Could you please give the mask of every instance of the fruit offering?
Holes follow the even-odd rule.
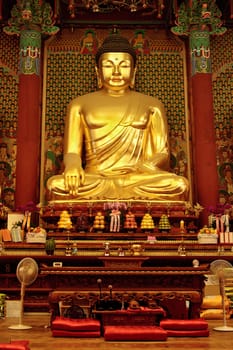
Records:
[[[97,212],[97,213],[94,219],[93,228],[97,230],[103,230],[105,228],[105,224],[104,215],[103,216],[101,212]]]
[[[154,229],[155,226],[154,223],[152,216],[148,213],[146,213],[143,217],[141,223],[141,229],[146,230],[150,230]]]
[[[72,228],[72,223],[70,215],[67,210],[65,210],[61,212],[59,221],[58,222],[58,228],[60,228],[67,229],[68,230]]]
[[[216,234],[216,229],[215,229],[211,227],[207,227],[207,225],[204,225],[204,227],[200,229],[199,233],[202,234]]]
[[[159,230],[163,231],[167,231],[171,229],[171,226],[167,215],[163,214],[160,219],[159,224]]]
[[[137,229],[137,224],[135,219],[135,215],[130,211],[125,215],[124,228],[127,229]]]

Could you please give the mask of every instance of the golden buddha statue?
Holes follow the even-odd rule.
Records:
[[[169,159],[169,153],[167,125],[163,103],[156,98],[142,94],[133,90],[136,70],[136,54],[128,40],[117,34],[114,34],[104,40],[96,55],[96,70],[99,90],[76,98],[69,103],[65,127],[64,152],[64,161],[65,169],[63,175],[56,175],[48,179],[47,186],[52,200],[91,200],[182,201],[187,199],[189,185],[187,179],[168,171]],[[82,165],[83,148],[85,152],[85,169]]]

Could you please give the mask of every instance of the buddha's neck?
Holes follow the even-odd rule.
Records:
[[[128,95],[130,93],[130,89],[128,88],[126,89],[124,89],[116,91],[111,89],[105,89],[104,92],[108,95],[114,97],[122,97]]]

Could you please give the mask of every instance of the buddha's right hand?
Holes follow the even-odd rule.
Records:
[[[77,195],[78,193],[79,188],[84,182],[84,171],[82,168],[72,167],[71,168],[65,169],[64,174],[65,187],[66,191],[70,193],[72,195]]]

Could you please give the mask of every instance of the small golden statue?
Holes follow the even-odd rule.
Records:
[[[99,90],[76,98],[71,101],[68,108],[65,129],[64,152],[64,163],[65,167],[64,174],[51,177],[46,184],[52,200],[117,200],[121,199],[126,200],[182,201],[187,199],[189,187],[188,180],[169,171],[169,153],[167,123],[163,104],[156,98],[142,94],[133,90],[136,71],[136,55],[134,50],[127,39],[117,34],[113,34],[104,40],[96,55],[96,68]],[[82,167],[83,162],[82,155],[85,147],[85,168]]]

